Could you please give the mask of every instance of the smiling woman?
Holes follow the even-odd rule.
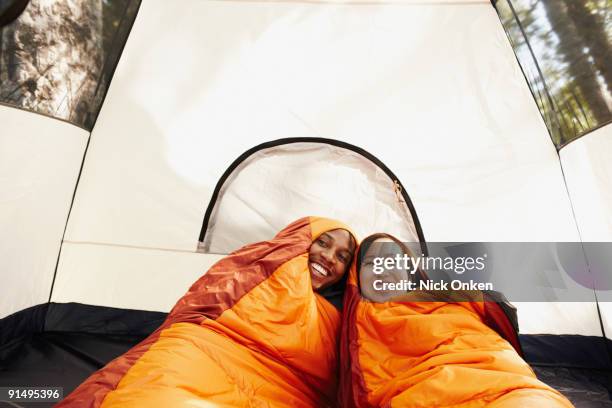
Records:
[[[423,283],[427,275],[420,270],[409,276],[406,268],[393,267],[380,274],[374,271],[370,262],[373,257],[392,257],[405,254],[412,256],[414,252],[390,234],[375,234],[364,239],[360,244],[359,261],[353,264],[348,274],[340,343],[340,375],[339,398],[341,407],[385,407],[460,406],[508,408],[521,406],[559,408],[569,408],[573,405],[560,393],[537,379],[532,369],[522,358],[517,334],[507,317],[496,302],[489,302],[483,293],[473,293],[470,301],[448,301],[442,292],[434,293],[425,301],[421,290],[407,291],[403,284],[408,281]],[[478,288],[457,288],[453,286],[453,290]]]
[[[336,283],[342,279],[351,263],[354,253],[356,245],[355,241],[351,234],[347,231],[342,229],[336,229],[322,234],[312,244],[309,251],[309,268],[313,290],[318,291],[325,289]]]
[[[232,406],[321,407],[336,407],[338,368],[337,344],[342,314],[308,285],[309,274],[323,287],[345,272],[356,245],[346,225],[337,221],[315,217],[298,219],[269,240],[248,245],[223,258],[209,269],[176,304],[162,325],[146,339],[93,375],[60,403],[57,407],[103,407]]]

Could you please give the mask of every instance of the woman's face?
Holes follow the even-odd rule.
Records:
[[[348,231],[341,229],[336,229],[324,233],[317,238],[312,244],[309,251],[309,268],[313,290],[318,291],[323,289],[339,281],[346,272],[351,262],[355,249],[355,243],[352,237]]]
[[[374,287],[381,289],[383,283],[397,283],[410,278],[407,269],[385,269],[382,273],[378,274],[374,273],[374,259],[377,257],[388,258],[386,257],[395,258],[396,254],[404,255],[404,250],[393,241],[387,238],[378,238],[371,244],[362,258],[359,273],[360,292],[363,297],[371,301],[380,303],[388,301],[392,298],[406,293],[406,290],[378,290]]]

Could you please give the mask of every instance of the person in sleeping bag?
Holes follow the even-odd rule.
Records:
[[[341,320],[340,311],[318,293],[340,281],[352,262],[356,241],[349,228],[340,222],[323,218],[307,217],[296,221],[278,233],[273,239],[242,247],[213,265],[176,304],[160,327],[146,339],[92,375],[57,406],[62,407],[297,407],[328,407],[336,405],[338,371],[337,343]]]
[[[528,407],[572,407],[571,403],[558,392],[537,379],[531,368],[521,357],[516,335],[507,329],[506,317],[495,302],[488,302],[482,293],[463,293],[460,297],[447,293],[413,291],[377,290],[384,283],[395,283],[404,279],[417,280],[426,278],[426,274],[417,268],[414,274],[407,273],[412,267],[374,272],[374,258],[392,257],[397,254],[413,256],[407,247],[392,236],[378,234],[362,240],[357,259],[349,273],[344,301],[344,312],[340,344],[340,368],[339,405],[343,407],[484,407],[505,408]]]

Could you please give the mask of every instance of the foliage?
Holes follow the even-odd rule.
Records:
[[[547,126],[555,143],[559,148],[570,141],[612,120],[612,23],[610,0],[499,0],[496,7]]]
[[[126,20],[125,16],[128,8],[135,14],[135,9],[130,7],[130,0],[31,0],[20,18],[0,31],[0,102],[70,121],[88,129],[92,127],[98,112],[105,89],[108,84],[116,60],[109,64],[109,58],[116,58],[125,38],[118,38],[118,32],[127,35],[127,30],[121,30]]]

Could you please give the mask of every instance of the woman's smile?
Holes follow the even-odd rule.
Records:
[[[308,263],[312,286],[315,291],[321,290],[332,285],[340,280],[348,268],[352,259],[356,245],[355,241],[348,231],[341,229],[338,229],[325,232],[314,240],[309,251],[309,263]]]
[[[310,263],[311,269],[311,271],[323,277],[326,277],[330,275],[330,273],[329,269],[316,262],[312,262]]]

